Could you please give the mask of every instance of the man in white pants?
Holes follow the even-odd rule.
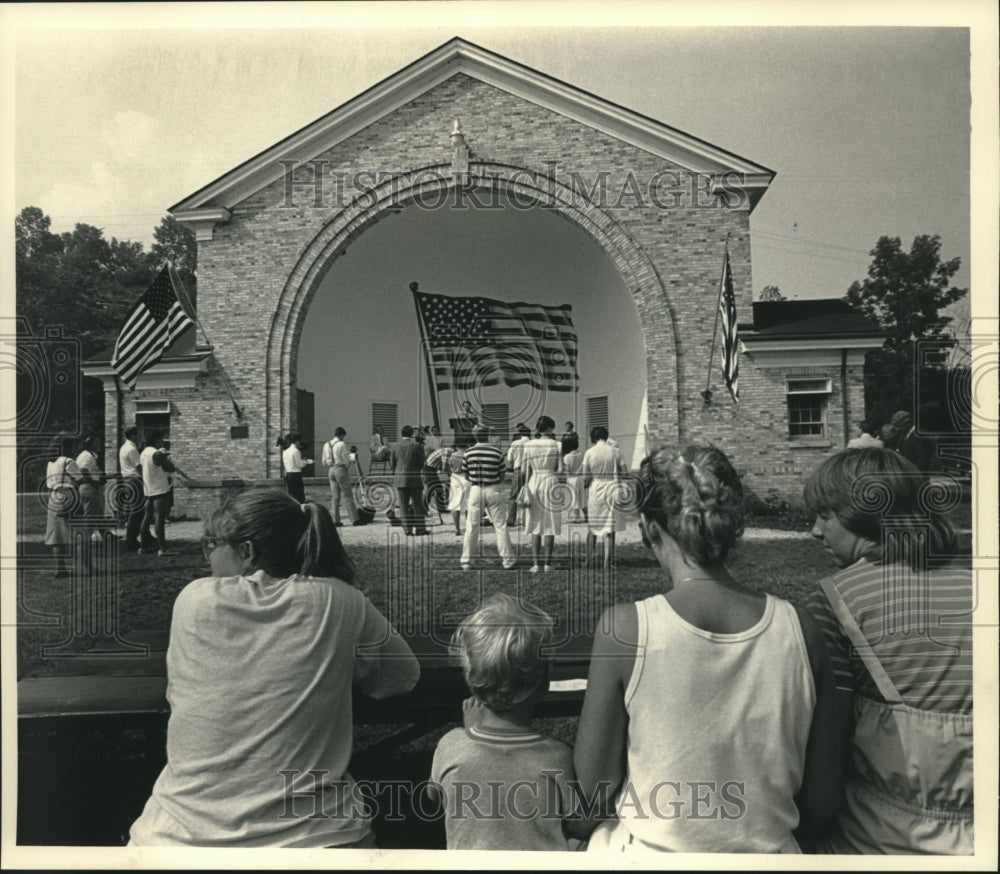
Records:
[[[484,507],[496,533],[497,548],[505,569],[513,568],[516,561],[507,528],[508,494],[503,485],[505,462],[503,451],[489,443],[489,428],[478,423],[472,430],[476,443],[464,452],[463,469],[470,484],[467,522],[462,554],[460,559],[463,570],[469,570],[472,555],[479,552],[479,537]]]
[[[352,491],[349,472],[351,457],[350,447],[344,442],[347,432],[343,427],[337,427],[334,433],[335,437],[324,446],[322,458],[323,463],[329,466],[328,474],[331,492],[331,510],[335,525],[341,526],[341,500],[345,504],[347,513],[353,525],[365,524],[360,522]]]

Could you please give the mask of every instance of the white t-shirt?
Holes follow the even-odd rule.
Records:
[[[119,451],[119,471],[122,475],[129,476],[141,476],[140,459],[140,453],[136,444],[130,440],[126,440],[121,447]]]
[[[883,441],[865,432],[862,432],[859,436],[848,441],[846,449],[879,449],[884,448]]]
[[[360,591],[339,580],[296,576],[275,580],[260,570],[248,577],[204,578],[190,583],[175,600],[167,659],[167,696],[171,709],[167,739],[168,760],[139,819],[131,826],[132,845],[250,846],[321,847],[358,841],[371,829],[347,769],[352,747],[352,683],[376,699],[410,690],[419,678],[419,665],[408,646]],[[309,771],[323,771],[319,787]],[[313,816],[315,802],[325,816]]]
[[[140,464],[142,472],[144,490],[147,497],[152,497],[167,494],[171,486],[170,479],[166,470],[155,462],[154,456],[163,450],[149,446],[143,449],[140,458]]]
[[[100,469],[97,460],[97,456],[89,450],[84,450],[76,457],[76,464],[79,469],[84,472],[90,474],[92,478],[97,478],[100,474]]]

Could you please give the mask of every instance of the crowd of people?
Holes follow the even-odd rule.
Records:
[[[595,555],[598,538],[602,539],[604,566],[612,562],[615,533],[624,524],[625,514],[616,508],[616,484],[629,473],[621,453],[605,427],[591,429],[591,446],[584,453],[572,422],[567,422],[561,439],[555,437],[555,420],[541,415],[533,430],[518,422],[506,452],[501,447],[496,430],[475,419],[467,434],[456,434],[453,445],[445,445],[438,426],[403,425],[399,442],[387,444],[381,426],[375,426],[371,435],[369,471],[382,464],[392,476],[396,497],[388,521],[401,526],[406,536],[427,536],[427,516],[433,511],[450,513],[456,536],[464,537],[460,565],[468,570],[473,556],[478,554],[481,529],[485,524],[493,528],[502,565],[509,569],[516,565],[508,531],[521,520],[531,544],[531,573],[552,571],[555,538],[561,533],[564,520],[588,524],[588,554]],[[346,444],[347,431],[339,425],[323,450],[322,462],[329,467],[332,511],[335,525],[341,526],[341,503],[345,504],[353,525],[360,525],[350,477],[351,465],[357,463],[357,448]],[[282,438],[285,479],[289,493],[302,503],[301,468],[312,461],[302,455],[301,435],[291,433]]]
[[[161,557],[171,555],[166,542],[165,523],[174,501],[174,476],[189,477],[174,463],[161,430],[147,429],[141,442],[139,427],[133,426],[126,429],[119,453],[119,477],[114,480],[114,488],[106,488],[110,481],[102,466],[103,441],[97,435],[87,435],[78,443],[72,438],[62,435],[53,440],[49,448],[44,485],[48,491],[45,542],[54,552],[57,577],[68,577],[70,573],[68,561],[71,543],[71,518],[90,525],[93,539],[99,539],[101,529],[121,523],[125,532],[122,547],[126,552],[145,553]]]
[[[889,422],[879,427],[879,423],[871,419],[864,419],[858,423],[858,435],[847,442],[847,448],[883,448],[900,452],[920,470],[926,472],[930,470],[933,462],[935,449],[932,442],[918,433],[910,412],[901,410],[894,413]]]
[[[744,585],[728,571],[725,558],[743,533],[742,484],[726,454],[709,445],[654,449],[639,470],[641,535],[663,572],[663,592],[637,602],[615,604],[597,624],[586,691],[573,749],[536,731],[531,716],[549,688],[553,620],[524,599],[494,595],[464,620],[451,642],[472,696],[463,705],[464,725],[440,738],[429,775],[427,798],[443,812],[448,848],[785,853],[969,853],[973,850],[971,628],[972,587],[969,569],[927,567],[927,551],[901,549],[908,524],[930,532],[935,556],[953,549],[952,526],[921,505],[922,476],[902,454],[883,449],[850,449],[827,459],[805,482],[804,501],[817,514],[812,533],[840,569],[811,588],[808,604],[797,605]],[[375,697],[411,691],[420,679],[419,661],[379,611],[352,585],[355,573],[327,507],[273,490],[252,490],[234,496],[206,521],[203,546],[212,574],[187,586],[175,605],[168,656],[168,762],[130,836],[133,845],[372,847],[376,836],[349,772],[352,682]],[[461,462],[474,521],[483,509],[496,529],[503,557],[509,494],[499,481],[504,459],[481,426]],[[558,473],[563,457],[549,418],[522,447],[522,487],[539,494]],[[893,525],[858,500],[856,488],[870,478],[891,494]],[[323,774],[323,817],[283,816],[288,798],[316,793],[316,773]],[[557,526],[546,509],[528,507],[528,528],[543,553]],[[489,815],[470,815],[469,786],[490,803]],[[893,622],[934,630],[925,637],[891,634]],[[605,438],[596,440],[605,467],[618,465]],[[415,500],[420,464],[408,465]],[[937,618],[953,617],[943,632]]]
[[[729,457],[710,444],[654,448],[638,469],[638,519],[642,538],[662,572],[662,591],[639,601],[616,603],[596,624],[586,690],[572,748],[536,730],[532,714],[549,692],[553,619],[521,597],[493,595],[463,621],[451,643],[471,695],[463,704],[463,725],[439,739],[425,792],[443,816],[449,849],[900,854],[968,854],[974,851],[972,712],[972,577],[968,566],[943,560],[956,554],[954,529],[926,501],[927,478],[902,450],[851,447],[824,460],[803,483],[803,501],[815,517],[811,534],[836,567],[798,605],[742,584],[725,562],[744,530],[743,486]],[[355,587],[356,570],[326,505],[296,498],[289,490],[251,489],[235,494],[205,520],[202,548],[211,572],[186,586],[175,602],[167,659],[167,763],[130,835],[132,845],[371,847],[377,845],[369,811],[347,769],[353,738],[352,691],[379,698],[419,689],[420,662],[382,613]],[[551,567],[553,539],[560,533],[560,476],[572,465],[585,482],[587,526],[612,551],[615,526],[602,485],[626,474],[621,455],[603,428],[592,429],[591,446],[580,458],[578,436],[555,438],[555,422],[544,415],[503,454],[480,424],[465,450],[426,449],[409,425],[389,457],[403,503],[401,522],[415,537],[422,531],[428,460],[436,453],[452,480],[451,501],[466,501],[462,567],[476,554],[483,515],[490,519],[504,566],[512,560],[507,521],[523,507],[535,573]],[[99,506],[99,443],[55,444],[45,478],[50,491],[46,538],[65,572],[67,501]],[[122,474],[143,484],[144,503],[133,541],[164,554],[161,521],[175,467],[159,433],[147,432],[142,450],[132,428],[120,452]],[[324,816],[288,816],[288,799],[316,794],[320,774]],[[340,472],[330,474],[349,517],[353,508]],[[340,433],[328,456],[331,468],[346,464]]]

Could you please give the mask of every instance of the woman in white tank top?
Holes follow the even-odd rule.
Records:
[[[661,448],[644,461],[640,471],[641,532],[668,576],[667,594],[609,608],[596,632],[588,684],[573,755],[583,801],[584,819],[569,826],[576,837],[590,837],[589,850],[691,852],[798,852],[835,811],[840,794],[838,737],[833,729],[834,679],[819,630],[807,614],[781,599],[743,587],[728,574],[723,562],[743,530],[742,486],[726,455],[711,446],[688,446],[679,454]]]

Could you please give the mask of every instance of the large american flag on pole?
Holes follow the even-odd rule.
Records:
[[[722,326],[723,346],[723,379],[735,402],[739,403],[739,389],[738,385],[739,369],[739,356],[736,309],[733,281],[727,247],[725,254],[719,300],[719,307]]]
[[[550,306],[520,302],[506,302],[480,297],[454,297],[413,291],[423,341],[428,352],[430,367],[436,390],[464,390],[503,383],[509,386],[527,385],[552,391],[577,391],[579,384],[577,365],[577,335],[572,322],[570,305]]]
[[[181,334],[193,323],[178,301],[168,266],[164,266],[159,275],[131,310],[117,339],[111,363],[129,389],[134,389],[139,376],[157,361]]]

